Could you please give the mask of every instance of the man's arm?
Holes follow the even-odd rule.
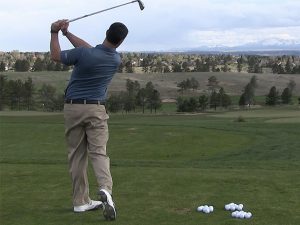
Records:
[[[60,62],[60,56],[61,50],[58,35],[59,29],[60,31],[62,20],[61,22],[60,20],[53,23],[52,22],[51,28],[51,32],[50,49],[51,59],[57,62]]]
[[[76,36],[70,32],[68,30],[69,22],[65,20],[61,28],[61,30],[64,36],[66,36],[70,42],[71,42],[74,47],[84,47],[91,48],[92,46],[88,43],[80,38]]]
[[[66,31],[68,32],[64,34],[72,44],[75,47],[84,47],[91,48],[92,46],[88,43],[78,37],[71,33],[72,32]]]

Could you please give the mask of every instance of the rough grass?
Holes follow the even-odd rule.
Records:
[[[295,225],[300,223],[299,210],[300,162],[299,126],[292,123],[271,123],[267,121],[281,118],[277,110],[253,111],[255,116],[245,114],[246,122],[238,123],[233,119],[238,114],[234,111],[229,118],[228,113],[220,114],[216,117],[211,114],[197,115],[112,115],[109,122],[110,130],[110,139],[108,149],[111,160],[114,183],[114,198],[118,208],[118,217],[115,224],[126,225],[151,225],[155,224],[172,225],[224,224],[279,225]],[[72,224],[76,225],[89,224],[111,224],[103,219],[100,210],[81,214],[74,214],[71,209],[71,184],[69,176],[63,135],[64,129],[62,115],[27,116],[0,116],[0,167],[1,180],[0,195],[0,224],[10,225],[15,224],[29,225]],[[223,210],[224,205],[231,202],[243,203],[246,209],[254,214],[252,219],[243,221],[231,218],[229,213]],[[215,205],[215,212],[207,215],[196,212],[196,207],[203,204]],[[95,197],[97,187],[91,167],[89,171],[91,197]],[[294,110],[285,109],[280,112],[288,118],[294,118]]]

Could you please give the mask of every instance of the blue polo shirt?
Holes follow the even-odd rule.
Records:
[[[77,99],[96,100],[105,101],[107,94],[107,88],[109,84],[115,73],[116,73],[121,62],[120,56],[115,49],[108,48],[103,45],[97,45],[96,47],[92,48],[79,47],[61,52],[61,62],[66,65],[75,65],[68,85],[66,90],[65,99]]]

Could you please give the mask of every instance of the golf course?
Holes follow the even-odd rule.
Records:
[[[53,1],[14,0],[2,2],[0,12],[3,33],[0,37],[0,225],[250,225],[300,225],[300,1],[216,0],[163,0],[139,0],[93,1],[65,0]]]
[[[265,225],[296,225],[300,223],[299,189],[300,185],[300,146],[299,135],[300,115],[298,106],[289,106],[235,111],[188,114],[111,114],[109,120],[110,136],[108,151],[111,161],[111,169],[114,182],[113,196],[118,210],[118,219],[114,222],[105,221],[100,210],[76,214],[72,210],[72,193],[71,180],[68,173],[67,156],[64,134],[63,115],[59,113],[27,112],[0,112],[0,140],[1,192],[0,222],[4,225],[78,225],[89,224],[152,225],[157,224],[161,225],[238,224]],[[232,202],[244,204],[244,211],[251,212],[253,216],[249,219],[237,219],[231,217],[231,212],[224,210],[224,205]],[[89,170],[90,196],[95,199],[97,190],[96,182],[91,166]],[[195,211],[199,205],[214,205],[214,212],[209,214]]]

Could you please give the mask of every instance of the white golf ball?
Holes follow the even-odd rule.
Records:
[[[245,217],[245,213],[246,212],[240,211],[238,215],[239,215],[238,218],[243,219]]]
[[[230,205],[228,204],[226,205],[225,206],[225,210],[229,211],[230,209]]]
[[[215,211],[214,210],[214,207],[213,206],[209,206],[210,213],[211,212]]]
[[[247,212],[245,215],[245,218],[248,219],[252,217],[252,213],[251,212]]]
[[[209,207],[204,207],[203,212],[207,214],[210,213]]]
[[[239,211],[242,211],[243,207],[243,206],[244,205],[241,204],[237,205],[236,209]]]
[[[236,208],[235,205],[230,205],[230,211],[235,211]]]
[[[199,206],[197,209],[198,212],[201,212],[203,210],[204,206]]]
[[[232,214],[232,217],[236,218],[237,216],[238,211],[233,211],[235,212],[232,212],[231,216]]]

